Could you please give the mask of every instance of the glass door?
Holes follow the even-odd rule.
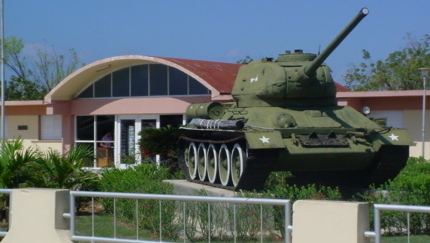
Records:
[[[159,127],[159,116],[137,115],[132,116],[118,116],[116,133],[117,133],[115,137],[117,146],[115,146],[115,161],[118,168],[125,168],[131,165],[139,164],[142,159],[142,152],[139,147],[140,133],[141,130],[150,127]]]

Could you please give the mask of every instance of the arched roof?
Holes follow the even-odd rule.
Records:
[[[145,64],[162,64],[173,67],[182,71],[197,80],[210,90],[213,98],[223,99],[222,96],[226,96],[225,99],[231,99],[230,93],[232,89],[235,77],[241,64],[226,63],[206,61],[182,59],[176,58],[167,58],[137,55],[127,55],[125,56],[118,56],[104,59],[94,62],[79,69],[65,78],[53,89],[45,96],[45,101],[50,103],[54,100],[69,100],[73,98],[75,94],[92,82],[114,71],[130,66]]]
[[[182,71],[197,80],[210,90],[213,98],[220,100],[227,99],[231,99],[231,91],[239,68],[242,64],[227,63],[206,61],[163,57],[158,57],[139,55],[126,55],[107,58],[94,62],[79,69],[65,78],[53,89],[45,96],[45,102],[50,103],[55,100],[70,100],[80,91],[92,82],[112,72],[126,67],[143,64],[162,64],[173,67]],[[336,82],[337,91],[341,92],[350,91]]]

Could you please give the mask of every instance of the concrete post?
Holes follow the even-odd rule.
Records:
[[[12,191],[11,198],[11,206],[10,229],[2,243],[21,243],[25,242],[40,243],[71,243],[70,236],[70,220],[63,217],[63,213],[70,213],[69,197],[70,198],[69,190],[53,189],[44,189],[28,188],[26,189],[16,189]]]
[[[369,241],[364,236],[364,232],[369,230],[369,205],[366,203],[351,202],[329,201],[305,200],[299,200],[294,203],[293,208],[293,222],[292,243],[307,243],[311,242],[328,243],[365,243]]]

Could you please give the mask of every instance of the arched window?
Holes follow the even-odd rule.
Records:
[[[175,68],[160,64],[145,64],[124,68],[109,74],[99,79],[83,90],[76,96],[77,99],[82,98],[100,98],[123,97],[170,96],[199,95],[206,95],[211,94],[209,90],[199,82],[185,73]]]

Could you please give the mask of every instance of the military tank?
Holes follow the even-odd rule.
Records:
[[[374,183],[379,184],[395,177],[406,164],[409,154],[409,146],[413,143],[407,130],[381,126],[349,106],[338,106],[336,99],[336,87],[331,75],[331,69],[323,62],[368,13],[368,9],[363,8],[326,48],[318,55],[297,50],[279,55],[277,59],[267,58],[241,66],[234,84],[232,92],[233,102],[222,103],[214,102],[190,105],[185,113],[191,121],[182,128],[178,151],[180,165],[186,176],[187,180],[233,190],[261,190],[271,171],[291,171],[295,176],[320,180],[333,180],[338,184],[354,184],[364,186]]]

